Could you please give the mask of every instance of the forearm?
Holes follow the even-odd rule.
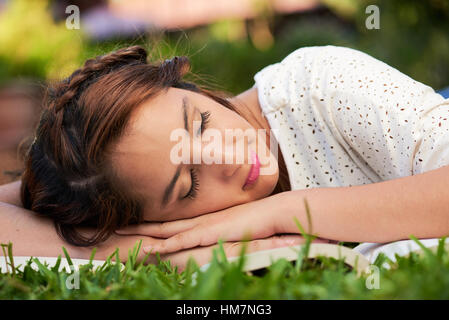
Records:
[[[360,242],[386,242],[403,239],[408,239],[410,235],[420,238],[434,238],[449,235],[449,166],[421,174],[377,183],[350,187],[320,188],[293,191],[280,194],[277,202],[281,207],[275,223],[278,232],[299,232],[293,218],[296,217],[305,229],[308,224],[303,198],[307,199],[312,220],[312,233],[320,237],[334,240]]]
[[[13,242],[13,254],[16,256],[44,256],[55,257],[59,255],[63,255],[62,246],[66,248],[69,254],[73,258],[77,258],[88,259],[90,254],[90,250],[84,248],[71,245],[64,241],[58,236],[51,220],[38,216],[32,212],[12,205],[0,202],[0,243],[5,244],[9,242]]]
[[[21,180],[2,185],[0,185],[0,202],[6,203],[14,205],[18,207],[23,207],[20,197],[20,192]]]

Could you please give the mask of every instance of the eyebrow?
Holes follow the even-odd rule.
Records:
[[[173,193],[174,188],[178,179],[180,175],[181,169],[181,164],[179,164],[177,168],[175,173],[166,189],[165,189],[162,201],[161,208],[165,208],[165,207],[168,203]],[[184,96],[182,100],[182,107],[183,113],[184,127],[187,132],[189,132],[188,118],[188,114],[187,110],[189,106],[188,100],[187,96]]]

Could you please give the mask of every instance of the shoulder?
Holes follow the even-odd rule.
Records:
[[[304,47],[297,49],[278,62],[267,66],[254,75],[254,87],[257,85],[260,105],[262,109],[265,113],[272,112],[293,104],[298,105],[310,99],[310,93],[318,91],[314,88],[319,88],[323,90],[331,85],[335,77],[357,78],[361,74],[371,73],[381,70],[386,70],[388,66],[380,61],[373,58],[367,54],[352,48],[329,45],[324,46],[318,46]]]
[[[309,66],[315,68],[325,68],[334,65],[334,66],[352,64],[357,61],[362,63],[369,64],[374,62],[377,63],[383,63],[370,55],[362,51],[347,47],[329,45],[324,46],[318,46],[304,47],[297,49],[289,54],[278,63],[273,64],[267,67],[273,66],[279,71],[297,70],[302,68],[300,66]]]
[[[366,56],[367,54],[359,50],[348,47],[329,45],[324,46],[312,46],[299,48],[293,51],[287,55],[279,62],[283,63],[290,62],[291,60],[304,58],[305,57],[317,59],[324,56],[359,56],[361,55]]]
[[[304,47],[296,49],[279,61],[265,67],[256,73],[254,77],[256,81],[264,77],[272,78],[283,73],[300,72],[311,72],[310,68],[318,69],[332,66],[334,60],[340,60],[339,62],[344,63],[345,61],[349,63],[354,60],[358,60],[375,59],[365,53],[352,48],[330,45],[324,46],[316,46]]]

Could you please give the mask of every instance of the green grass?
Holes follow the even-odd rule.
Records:
[[[202,272],[194,261],[190,261],[186,269],[181,273],[166,261],[145,265],[136,261],[137,254],[140,248],[138,244],[129,253],[129,258],[122,271],[120,265],[113,262],[113,257],[118,255],[117,251],[110,256],[102,267],[95,268],[90,264],[79,267],[79,289],[67,289],[66,280],[72,275],[64,271],[58,271],[58,264],[54,267],[38,263],[39,271],[32,269],[30,261],[21,271],[10,262],[10,273],[0,275],[0,299],[449,299],[449,253],[441,238],[439,248],[434,252],[424,248],[423,254],[412,253],[409,257],[397,257],[397,262],[393,263],[384,256],[380,255],[374,264],[379,268],[379,289],[368,289],[366,285],[368,274],[357,277],[356,272],[347,267],[342,261],[324,257],[313,260],[307,258],[307,245],[298,256],[298,260],[293,263],[283,259],[276,260],[269,268],[257,275],[250,275],[242,271],[244,260],[244,249],[238,261],[228,262],[221,246],[214,253],[210,267]],[[12,262],[12,245],[2,245],[4,255],[9,256]],[[71,258],[64,252],[69,262]],[[93,252],[91,260],[95,257]]]

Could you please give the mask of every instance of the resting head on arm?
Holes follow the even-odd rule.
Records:
[[[276,169],[270,174],[258,177],[257,182],[248,186],[247,182],[251,167],[249,153],[245,153],[243,163],[239,163],[233,158],[230,164],[174,163],[170,157],[172,149],[177,142],[170,139],[172,131],[185,127],[191,136],[201,136],[205,125],[221,134],[223,145],[232,146],[240,142],[254,150],[261,136],[256,135],[249,139],[239,135],[228,142],[225,138],[225,129],[253,129],[258,126],[252,112],[236,106],[221,95],[182,80],[189,70],[189,60],[184,57],[177,57],[159,64],[147,64],[147,53],[142,47],[134,46],[89,60],[68,78],[49,87],[45,100],[44,109],[32,144],[27,154],[20,194],[23,207],[53,220],[59,235],[74,246],[93,246],[106,240],[119,228],[146,221],[168,221],[191,217],[262,198],[282,189],[277,162],[272,153],[267,153],[268,164]],[[83,228],[94,228],[95,232],[88,235],[79,232]],[[200,123],[199,129],[193,133],[193,121]],[[226,151],[220,151],[219,157],[225,159]]]

